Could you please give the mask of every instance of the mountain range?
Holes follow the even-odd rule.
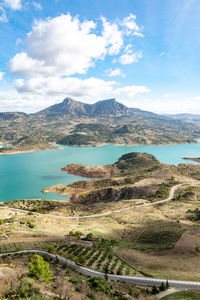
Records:
[[[149,145],[154,144],[162,144],[185,143],[195,142],[200,135],[200,127],[190,123],[179,120],[173,119],[167,116],[157,114],[135,108],[129,108],[113,99],[99,101],[93,104],[88,104],[80,102],[69,97],[60,102],[36,113],[28,114],[20,112],[6,112],[0,113],[0,140],[13,146],[13,149],[1,149],[1,151],[27,150],[52,148],[51,143],[57,143],[67,145],[91,145],[93,146],[101,144],[145,144]]]

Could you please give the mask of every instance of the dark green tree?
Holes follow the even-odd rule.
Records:
[[[152,295],[155,295],[159,293],[159,291],[157,287],[155,286],[152,287],[152,293],[151,291]]]
[[[164,282],[162,282],[159,288],[160,291],[165,291],[166,290],[166,286],[165,286]]]
[[[166,282],[166,288],[167,290],[170,286],[168,280]]]

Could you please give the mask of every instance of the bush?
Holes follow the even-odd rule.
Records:
[[[32,229],[36,226],[32,223],[30,222],[29,222],[27,222],[28,227]]]
[[[91,292],[88,292],[86,295],[89,299],[93,300],[97,300],[96,299],[95,295]]]
[[[102,292],[107,295],[111,296],[112,294],[111,288],[110,287],[107,282],[103,278],[99,277],[95,277],[88,279],[88,281],[87,281],[92,288],[95,289],[96,292]]]
[[[54,246],[52,245],[51,244],[48,248],[48,252],[52,254],[56,252],[56,250]]]
[[[78,278],[72,277],[69,279],[69,283],[70,281],[71,283],[76,285],[77,284],[81,284],[82,282],[82,280]]]
[[[49,269],[49,263],[43,259],[40,255],[36,254],[34,254],[31,259],[31,261],[28,267],[29,269],[29,276],[34,277],[37,279],[41,279],[47,283],[50,283],[52,279],[51,273]]]
[[[34,287],[34,284],[32,279],[25,277],[21,279],[17,292],[17,296],[21,299],[21,298],[28,299],[28,298],[33,296],[37,294],[39,294],[39,290]]]

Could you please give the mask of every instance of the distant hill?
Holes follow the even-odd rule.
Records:
[[[40,148],[52,148],[51,143],[57,143],[65,145],[87,145],[94,146],[102,144],[113,144],[134,145],[138,144],[149,145],[184,143],[188,143],[195,142],[200,136],[200,127],[191,123],[146,111],[135,108],[129,108],[113,99],[99,101],[93,104],[87,104],[68,97],[61,102],[36,113],[28,114],[17,112],[0,113],[0,141],[7,142],[13,146],[13,150],[6,150],[12,152],[16,148],[27,149],[31,149],[36,146]]]
[[[0,115],[0,120],[14,120],[16,119],[28,117],[28,114],[21,112],[1,112]]]
[[[192,114],[186,113],[182,113],[180,114],[165,114],[164,116],[174,119],[181,121],[189,122],[197,125],[200,126],[200,114]]]

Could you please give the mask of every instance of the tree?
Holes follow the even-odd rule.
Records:
[[[166,284],[166,289],[168,289],[170,287],[169,282],[167,279]]]
[[[152,287],[152,293],[151,291],[152,295],[155,295],[159,293],[159,291],[157,287],[155,286]]]
[[[166,286],[165,286],[164,282],[162,282],[159,288],[160,291],[165,291],[166,290]]]
[[[50,283],[52,279],[51,273],[49,269],[49,263],[43,259],[40,255],[36,254],[34,254],[31,259],[31,261],[28,267],[29,269],[29,276],[34,277],[37,279],[41,279],[47,283]]]

